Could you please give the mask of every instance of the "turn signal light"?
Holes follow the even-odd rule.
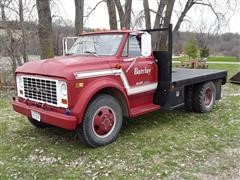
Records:
[[[121,67],[121,64],[117,64],[116,63],[115,68],[120,69],[121,69],[122,65]]]
[[[75,83],[75,88],[79,88],[84,87],[84,83],[80,82],[76,82],[78,83]]]
[[[61,100],[62,104],[67,104],[69,102],[65,99],[63,99]]]

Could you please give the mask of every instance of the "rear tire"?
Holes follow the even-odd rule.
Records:
[[[42,129],[46,128],[47,126],[48,128],[48,125],[42,122],[40,122],[32,118],[28,117],[29,122],[34,126],[37,128]]]
[[[208,112],[212,110],[215,103],[216,95],[216,88],[213,82],[208,82],[199,85],[195,88],[193,96],[193,110],[196,112],[202,113],[204,112]]]
[[[77,129],[77,133],[80,138],[82,138],[83,142],[87,145],[91,147],[97,147],[106,145],[111,143],[116,140],[122,126],[123,117],[122,113],[122,109],[118,101],[113,97],[109,95],[103,94],[95,98],[89,105],[85,113],[83,121],[79,127]]]

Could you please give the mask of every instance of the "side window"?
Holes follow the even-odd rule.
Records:
[[[130,36],[129,41],[129,49],[128,56],[133,57],[137,56],[141,56],[141,49],[140,45],[141,43],[140,39],[136,36]]]
[[[129,41],[128,39],[124,47],[122,54],[123,57],[127,57],[128,55],[128,47]]]
[[[141,41],[140,37],[136,36],[131,36],[128,38],[128,42],[125,45],[122,55],[123,56],[127,56],[132,57],[141,56],[141,48],[140,43],[141,45]]]

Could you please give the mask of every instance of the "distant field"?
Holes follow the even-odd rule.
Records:
[[[240,62],[240,60],[235,57],[225,56],[211,56],[209,57],[208,57],[207,61],[211,61],[224,62]],[[182,56],[180,57],[174,57],[173,60],[176,61],[188,60],[189,58],[186,56]]]

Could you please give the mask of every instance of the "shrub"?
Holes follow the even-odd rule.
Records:
[[[198,48],[196,40],[194,38],[190,38],[186,43],[184,48],[185,54],[186,54],[189,56],[189,60],[191,58],[197,58],[198,56]]]

